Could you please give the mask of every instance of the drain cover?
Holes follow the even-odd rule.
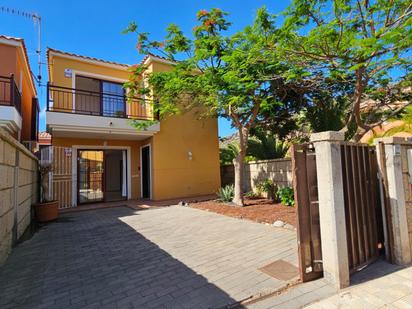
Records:
[[[276,279],[284,281],[288,281],[295,278],[299,276],[298,268],[290,263],[283,260],[278,260],[276,261],[258,269],[261,271],[272,277],[276,278]]]

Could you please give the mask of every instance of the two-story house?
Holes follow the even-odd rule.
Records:
[[[39,111],[39,107],[36,90],[30,66],[24,41],[23,39],[0,35],[0,126],[13,136],[17,140],[25,144],[31,150],[35,150],[38,137]]]
[[[201,195],[214,194],[220,186],[219,157],[217,119],[213,118],[198,120],[194,112],[170,117],[156,122],[146,129],[139,130],[131,124],[132,121],[157,120],[150,105],[137,98],[127,100],[127,94],[122,84],[130,77],[127,65],[60,51],[49,48],[47,52],[49,77],[46,119],[47,130],[52,136],[52,146],[57,147],[65,147],[65,155],[71,157],[71,190],[70,194],[71,206],[92,202],[115,201],[126,199],[143,199],[162,200]],[[174,64],[165,59],[150,55],[141,62],[152,72],[170,69]]]

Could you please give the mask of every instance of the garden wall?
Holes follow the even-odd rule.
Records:
[[[273,159],[271,160],[265,160],[250,162],[246,164],[245,163],[244,186],[245,193],[252,190],[256,192],[256,185],[266,179],[272,179],[275,185],[279,187],[292,186],[292,166],[291,159]],[[222,187],[228,184],[234,184],[234,169],[233,165],[223,165],[221,168],[221,183]]]
[[[31,205],[38,201],[38,177],[37,166],[38,162],[37,158],[20,143],[9,134],[0,128],[0,265],[4,263],[12,247],[23,234],[31,223],[32,214],[31,213]]]

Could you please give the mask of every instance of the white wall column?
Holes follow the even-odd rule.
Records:
[[[393,263],[400,265],[404,265],[409,264],[412,260],[408,224],[408,216],[405,197],[406,189],[404,186],[404,177],[402,168],[402,164],[408,164],[406,153],[402,156],[402,144],[412,144],[403,138],[391,137],[379,138],[374,140],[377,147],[378,158],[384,155],[384,161],[378,160],[380,172],[383,177],[386,169],[387,187],[387,194],[389,198],[389,204],[391,216],[390,221],[392,222],[387,226],[392,227],[393,239]],[[379,145],[383,143],[383,148],[384,154],[382,154],[382,150]]]
[[[340,142],[344,140],[344,134],[339,132],[329,131],[312,134],[311,139],[315,147],[317,171],[319,202],[319,210],[321,234],[321,242],[324,277],[327,280],[338,289],[344,288],[349,286],[350,280],[348,254],[346,231],[343,184],[341,158]]]

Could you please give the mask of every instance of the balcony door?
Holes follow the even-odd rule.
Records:
[[[101,91],[100,80],[87,77],[80,76],[76,76],[75,87],[77,89],[75,97],[75,108],[76,112],[83,114],[97,115],[101,115],[101,97],[100,93]]]
[[[75,111],[84,114],[117,117],[125,117],[126,115],[125,91],[121,83],[113,82],[94,78],[77,75],[75,79],[75,84],[76,92]]]

